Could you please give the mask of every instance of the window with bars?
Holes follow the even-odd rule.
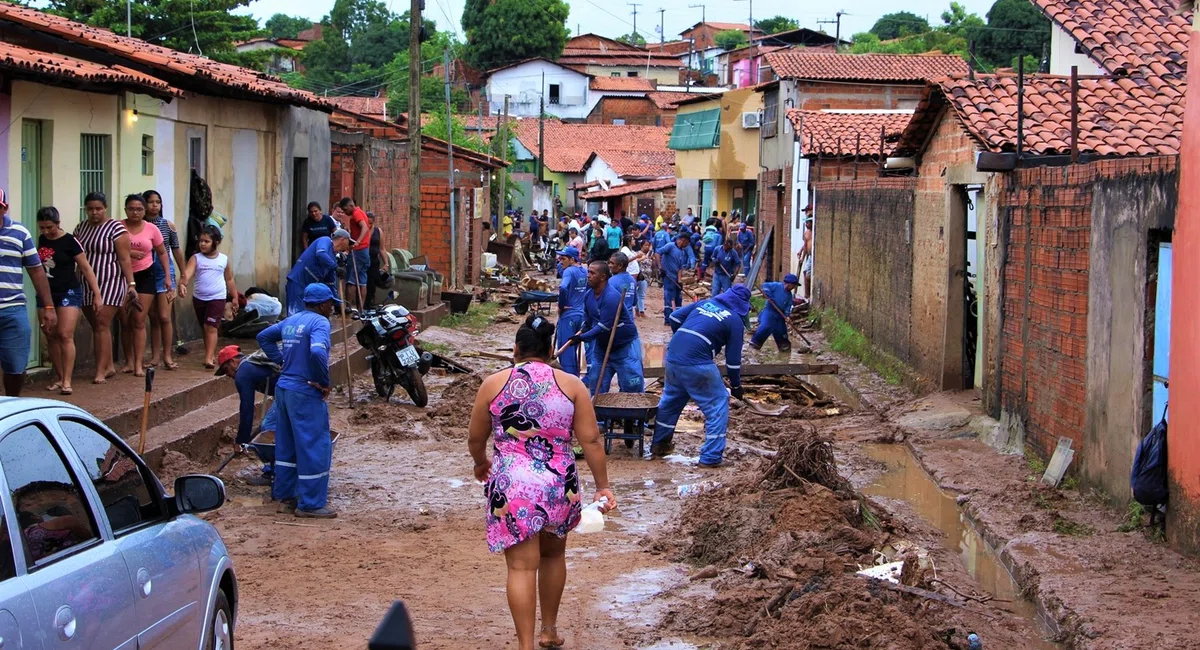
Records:
[[[109,135],[101,134],[81,134],[80,154],[80,215],[84,216],[83,210],[84,198],[91,192],[102,192],[107,195],[111,193],[109,185],[111,174],[110,170],[111,152],[111,139]]]
[[[153,136],[147,135],[142,135],[141,166],[142,175],[151,177],[154,173],[154,140]]]

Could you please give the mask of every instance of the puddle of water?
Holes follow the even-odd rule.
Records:
[[[922,467],[906,446],[889,444],[866,444],[861,448],[868,457],[886,464],[889,469],[875,483],[863,489],[864,494],[902,500],[910,504],[919,516],[944,534],[949,547],[957,551],[960,560],[972,577],[979,583],[980,587],[998,599],[1012,602],[998,604],[1029,620],[1041,630],[1046,629],[1034,604],[1020,596],[1020,589],[1000,560],[996,552],[976,530],[959,508],[955,496],[942,490]],[[1043,640],[1030,647],[1039,650],[1055,650],[1061,646]]]

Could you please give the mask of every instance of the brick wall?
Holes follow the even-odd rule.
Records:
[[[810,168],[810,182],[823,182],[867,179],[879,176],[880,168],[878,162],[867,160],[856,160],[852,158],[816,158]]]
[[[669,188],[664,190],[648,192],[621,197],[616,208],[618,214],[623,210],[628,215],[635,219],[641,215],[637,207],[638,200],[653,199],[655,203],[655,214],[649,216],[653,217],[662,214],[669,217],[677,208],[675,188]]]
[[[798,83],[799,108],[806,110],[837,109],[913,109],[921,98],[924,91],[924,84],[858,84],[809,81]]]
[[[1067,167],[1025,169],[1009,174],[999,200],[1008,231],[1004,268],[1001,398],[1002,409],[1023,419],[1026,440],[1043,458],[1051,455],[1059,437],[1068,437],[1079,450],[1084,440],[1088,335],[1088,306],[1090,251],[1094,184],[1100,179],[1122,176],[1155,174],[1175,167],[1174,157],[1104,161]],[[1144,305],[1113,305],[1114,309],[1145,309]]]
[[[674,123],[675,111],[664,111],[648,98],[644,97],[631,97],[609,96],[601,99],[585,121],[590,124],[613,124],[613,119],[624,119],[626,125],[655,126],[671,127]]]
[[[791,212],[794,194],[792,186],[793,169],[790,165],[782,170],[770,170],[760,173],[758,177],[758,197],[757,215],[755,224],[756,236],[761,243],[769,225],[772,230],[772,243],[758,280],[774,281],[791,272],[792,219]]]

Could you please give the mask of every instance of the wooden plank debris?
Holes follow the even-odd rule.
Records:
[[[839,374],[839,365],[833,364],[787,363],[789,364],[744,364],[741,369],[741,377],[762,376],[817,375]],[[645,378],[659,378],[664,377],[665,371],[663,367],[645,367],[643,373]],[[726,374],[726,367],[722,364],[717,367],[722,374]]]

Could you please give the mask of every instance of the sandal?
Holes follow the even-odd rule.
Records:
[[[92,383],[98,385],[106,384],[108,383],[108,379],[107,377],[105,378],[96,378],[92,380]]]
[[[69,387],[65,387],[60,389],[59,394],[65,396],[72,395],[73,393],[73,389]]]
[[[60,382],[56,382],[46,387],[46,391],[52,392],[60,390],[62,386]]]
[[[178,369],[179,365],[177,362],[164,362],[164,369],[171,371]]]

